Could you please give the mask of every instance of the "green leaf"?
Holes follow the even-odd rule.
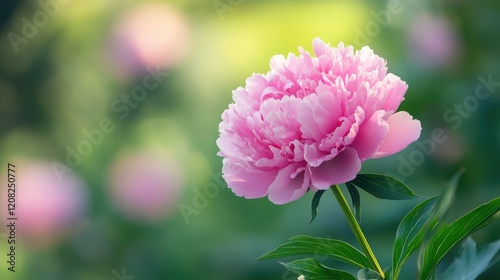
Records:
[[[421,269],[419,279],[430,279],[434,272],[437,266],[444,256],[450,249],[464,238],[477,230],[499,218],[498,212],[500,211],[500,198],[496,198],[480,206],[448,225],[441,226],[434,235],[430,238],[428,243],[423,252],[420,265]]]
[[[419,257],[418,255],[419,266],[423,257],[424,251],[427,246],[430,237],[434,234],[434,230],[436,229],[438,224],[441,223],[449,211],[455,199],[455,195],[457,186],[460,178],[465,169],[461,168],[447,183],[444,191],[441,195],[434,209],[432,217],[428,221],[426,226],[427,230],[425,231],[424,242],[420,247]],[[433,275],[433,280],[435,275]]]
[[[375,174],[358,174],[356,178],[349,182],[364,190],[377,198],[393,200],[404,200],[413,198],[418,197],[410,188],[400,181],[394,178],[388,176]]]
[[[458,182],[464,170],[463,168],[458,171],[446,185],[446,188],[439,201],[435,209],[435,220],[441,221],[445,217],[452,205],[455,199],[455,195]]]
[[[438,196],[425,200],[412,209],[402,220],[397,230],[393,251],[392,264],[392,271],[393,279],[396,280],[403,265],[410,255],[416,251],[422,244],[427,231],[433,229],[437,224],[437,220],[433,219],[433,213],[440,196]]]
[[[354,210],[355,215],[357,220],[358,220],[358,223],[361,223],[361,204],[360,196],[359,192],[353,184],[349,182],[347,182],[346,185],[351,197],[352,203]]]
[[[490,263],[500,249],[500,240],[486,245],[476,250],[476,244],[469,236],[464,243],[459,254],[439,279],[446,280],[474,280],[482,273],[491,266]]]
[[[327,256],[340,261],[346,263],[362,268],[368,267],[371,265],[365,255],[349,244],[343,241],[339,240],[323,238],[317,238],[303,235],[290,238],[288,242],[278,247],[274,250],[258,258],[258,260],[262,260],[278,258],[301,255]]]
[[[365,268],[366,269],[359,270],[357,274],[357,276],[358,280],[383,280],[379,274],[375,271]]]
[[[393,280],[391,272],[391,268],[389,268],[384,271],[385,277],[384,279],[387,280]]]
[[[318,190],[315,194],[312,201],[311,208],[312,213],[310,222],[308,223],[312,223],[316,217],[317,216],[318,208],[321,197],[325,191],[326,190]]]
[[[338,270],[332,269],[323,265],[317,260],[313,258],[303,259],[294,261],[289,263],[281,263],[286,269],[298,274],[303,275],[306,280],[356,280],[356,278],[349,273],[345,271]]]

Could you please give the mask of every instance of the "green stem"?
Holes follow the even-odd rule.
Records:
[[[357,240],[368,259],[370,263],[372,269],[378,272],[383,279],[385,279],[385,275],[368,243],[368,242],[361,229],[344,196],[341,191],[340,187],[337,185],[331,186],[331,188],[335,196],[338,201],[340,206],[343,211],[354,234]]]

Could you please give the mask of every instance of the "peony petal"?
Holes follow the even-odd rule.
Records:
[[[342,107],[342,102],[341,98],[336,96],[325,86],[319,86],[315,89],[318,91],[317,95],[310,95],[304,98],[297,116],[297,120],[301,125],[300,129],[304,137],[313,139],[317,142],[321,141],[326,135],[334,131],[336,127],[340,124],[339,120],[343,112]]]
[[[320,165],[323,161],[325,156],[328,155],[328,152],[322,151],[318,149],[318,143],[312,143],[310,144],[306,144],[304,147],[304,160],[311,166],[315,166],[313,167]]]
[[[269,185],[276,179],[277,171],[263,171],[249,168],[237,163],[224,159],[223,162],[223,177],[227,183],[229,188],[238,196],[242,196],[246,198],[259,198],[267,195]]]
[[[303,164],[291,164],[281,170],[276,177],[275,181],[270,185],[269,190],[269,194],[268,196],[270,201],[276,204],[284,204],[296,200],[304,195],[308,189],[310,182],[308,174],[304,174],[307,172],[302,171],[297,174],[297,171],[302,167],[303,170]]]
[[[348,133],[344,137],[344,143],[348,145],[352,144],[357,134],[358,134],[360,125],[364,122],[365,118],[365,114],[364,109],[358,106],[355,111],[354,114],[349,117],[350,118],[351,126]]]
[[[270,63],[271,72],[272,71],[278,72],[284,65],[286,65],[286,60],[284,56],[282,55],[275,55],[271,58]]]
[[[342,102],[340,97],[336,96],[325,86],[318,86],[316,90],[317,90],[317,103],[313,110],[313,116],[316,122],[319,126],[322,133],[325,135],[334,131],[339,124],[339,120],[343,112],[342,107]]]
[[[318,98],[317,95],[309,95],[303,99],[303,101],[301,104],[300,110],[297,116],[297,119],[300,124],[300,130],[302,134],[302,137],[308,139],[312,139],[316,142],[320,141],[324,136],[319,125],[314,118],[314,107],[316,106]]]
[[[355,148],[361,161],[363,161],[371,157],[377,150],[388,133],[389,129],[389,125],[387,123],[383,118],[385,116],[386,112],[382,110],[378,110],[372,115],[369,120],[362,123],[357,134],[355,139],[351,145],[351,147]]]
[[[347,182],[354,179],[361,168],[361,162],[355,149],[350,147],[347,147],[333,159],[323,163],[317,167],[309,167],[311,174],[311,181],[315,188],[324,190],[329,188],[330,186]]]
[[[324,41],[317,37],[313,39],[313,46],[314,52],[317,57],[319,57],[323,55],[328,55],[331,51],[330,45],[325,43]]]
[[[421,130],[421,126],[420,121],[413,119],[411,115],[404,111],[400,111],[392,115],[387,121],[389,127],[389,131],[386,137],[372,158],[378,158],[388,156],[398,152],[406,148],[410,144],[418,139],[420,135]]]

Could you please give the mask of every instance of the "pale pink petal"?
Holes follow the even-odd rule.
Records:
[[[324,163],[317,167],[309,167],[311,174],[311,183],[318,189],[327,189],[332,185],[344,183],[354,179],[361,168],[361,162],[355,149],[348,147],[331,160]]]
[[[268,196],[270,201],[276,204],[284,204],[295,200],[303,196],[308,189],[309,185],[309,180],[308,176],[305,171],[301,171],[297,174],[297,170],[304,169],[301,164],[291,164],[281,170],[276,177],[275,181],[269,186],[269,194]]]
[[[388,156],[398,152],[404,149],[410,144],[418,139],[420,135],[421,130],[421,126],[420,121],[413,119],[411,115],[404,111],[393,114],[387,121],[389,125],[389,132],[377,151],[371,158],[378,158]]]
[[[319,144],[315,142],[316,143],[306,144],[304,147],[304,159],[308,164],[312,166],[316,166],[320,165],[323,161],[324,157],[329,154],[329,153],[325,151],[321,151],[318,147]]]
[[[386,98],[385,102],[381,108],[384,110],[393,112],[396,111],[400,104],[404,100],[404,96],[408,88],[408,85],[398,77],[392,74],[388,74],[384,80],[386,83]]]
[[[372,115],[369,120],[364,122],[360,127],[355,139],[350,146],[356,149],[358,154],[359,158],[363,161],[371,157],[375,153],[382,142],[386,136],[389,130],[389,126],[385,120],[383,119],[386,113],[385,111],[379,110]]]
[[[270,62],[270,66],[272,71],[277,71],[286,64],[286,60],[284,56],[282,55],[275,55],[271,58]]]
[[[352,124],[347,135],[344,136],[344,143],[348,145],[352,144],[359,130],[359,128],[361,124],[365,119],[365,113],[363,109],[362,108],[358,106],[352,116],[349,116],[349,120]]]
[[[339,119],[343,114],[341,106],[341,98],[336,96],[325,86],[318,86],[316,89],[318,96],[316,105],[313,111],[313,116],[315,120],[318,124],[322,133],[325,135],[335,130],[335,128],[340,124]]]
[[[323,55],[328,55],[331,51],[330,45],[328,44],[327,44],[319,38],[314,38],[313,40],[313,44],[314,52],[317,57],[319,57]]]
[[[309,100],[302,103],[303,105],[297,117],[300,124],[300,130],[302,133],[302,137],[307,139],[311,139],[317,142],[321,140],[324,135],[323,134],[317,122],[315,121],[313,113],[314,111],[314,102],[309,102]],[[311,95],[310,99],[317,101],[317,96],[313,96]]]
[[[241,196],[247,198],[259,198],[267,195],[269,186],[275,179],[278,172],[274,170],[269,172],[252,169],[225,159],[223,162],[223,177],[228,185],[237,196]]]

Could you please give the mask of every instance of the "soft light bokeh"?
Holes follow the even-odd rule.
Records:
[[[85,217],[89,202],[87,186],[77,174],[58,175],[57,169],[63,170],[68,167],[60,165],[52,165],[48,162],[25,160],[16,160],[17,186],[15,194],[16,198],[15,205],[16,229],[21,243],[27,242],[32,248],[45,248],[62,239],[66,238],[69,232]],[[11,217],[7,211],[7,204],[2,203],[2,219],[7,221],[7,217]],[[7,203],[7,189],[2,187],[1,200]],[[2,181],[7,181],[6,177],[2,177]]]
[[[121,214],[139,223],[146,223],[159,222],[171,215],[173,211],[177,210],[177,205],[179,204],[181,189],[184,183],[184,171],[174,159],[151,152],[136,152],[138,153],[125,155],[117,158],[111,166],[109,171],[107,184],[109,188],[109,194],[111,202]]]
[[[461,43],[457,37],[456,31],[450,22],[445,17],[428,14],[418,14],[410,24],[410,28],[408,34],[408,47],[411,53],[411,56],[415,63],[428,68],[436,68],[448,66],[449,67],[453,65],[461,51]]]
[[[180,63],[186,56],[191,48],[190,43],[191,31],[187,17],[175,7],[170,5],[158,2],[147,2],[144,4],[135,6],[120,16],[112,30],[110,36],[111,40],[109,48],[109,54],[114,70],[124,75],[140,72],[147,67],[160,67],[169,69]]]

